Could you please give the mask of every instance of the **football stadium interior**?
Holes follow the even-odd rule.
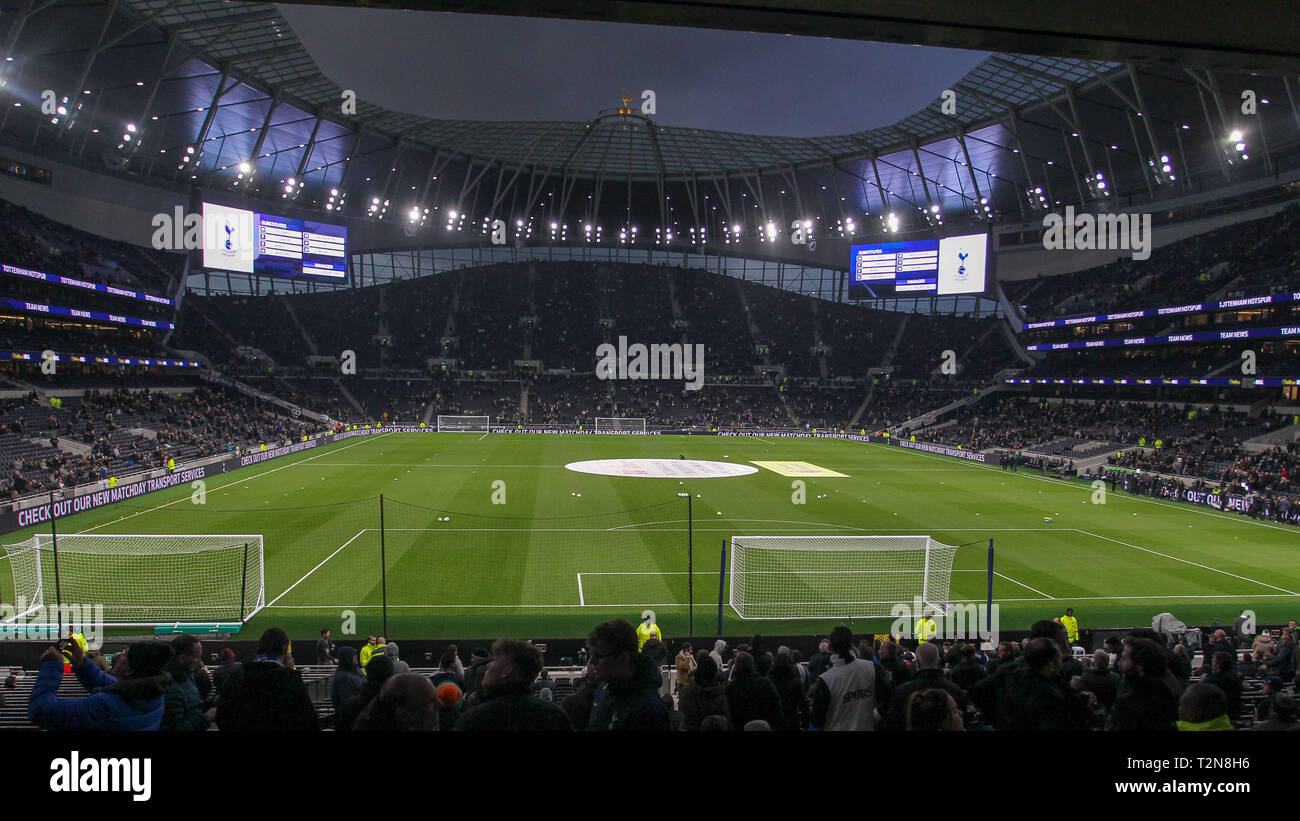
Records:
[[[1292,47],[1188,35],[1130,48],[1105,19],[1094,30],[952,26],[852,12],[833,26],[802,4],[752,3],[729,24],[700,4],[536,4],[539,17],[919,43],[971,50],[974,68],[935,82],[928,103],[856,133],[791,137],[702,128],[672,118],[673,96],[653,83],[587,102],[588,120],[442,119],[378,104],[323,71],[293,24],[313,7],[213,0],[9,0],[0,15],[0,420],[0,679],[0,728],[49,727],[41,650],[72,631],[112,658],[148,641],[190,661],[182,635],[199,636],[208,673],[260,662],[283,629],[321,726],[400,720],[332,698],[339,656],[376,654],[472,692],[438,702],[442,727],[476,721],[487,660],[528,654],[499,638],[529,639],[547,668],[543,688],[577,729],[609,719],[587,701],[631,624],[639,656],[661,667],[670,720],[699,729],[701,705],[686,689],[772,671],[786,712],[769,718],[735,695],[729,720],[868,729],[813,678],[867,659],[894,691],[934,662],[955,682],[959,724],[1063,730],[1073,718],[1027,718],[979,689],[1001,663],[1039,666],[1038,642],[1055,641],[1062,668],[1109,682],[1101,653],[1127,679],[1150,642],[1186,689],[1234,674],[1227,715],[1235,727],[1295,719],[1295,622],[1300,606],[1300,63]],[[1079,696],[1088,727],[1109,729],[1165,709],[1135,710],[1130,694]],[[392,3],[423,19],[444,12],[512,13],[513,4]],[[933,720],[912,702],[887,709],[880,688],[876,717],[886,727]],[[843,623],[853,637],[842,666],[821,642]],[[80,699],[86,690],[66,674],[57,698]],[[850,100],[820,76],[807,93]]]

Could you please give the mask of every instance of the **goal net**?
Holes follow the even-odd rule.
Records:
[[[632,418],[628,417],[608,418],[596,417],[595,422],[595,431],[600,432],[618,432],[633,431],[645,433],[646,429],[646,421],[644,417]]]
[[[942,544],[924,535],[901,536],[736,536],[732,537],[730,605],[742,619],[828,618],[835,619],[891,617],[894,606],[901,603],[911,607],[918,598],[923,606],[948,613],[950,576],[957,547]]]
[[[476,432],[485,433],[490,430],[490,417],[483,416],[437,415],[437,432]]]
[[[79,606],[82,612],[102,604],[104,624],[130,626],[245,622],[265,605],[263,542],[262,535],[121,535],[71,534],[57,537],[57,574],[54,538],[49,534],[38,534],[22,542],[2,545],[13,577],[16,618],[29,618],[57,607]]]

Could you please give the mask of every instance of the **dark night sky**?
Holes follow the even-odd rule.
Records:
[[[655,90],[658,124],[784,136],[814,136],[847,133],[887,125],[924,106],[988,55],[981,52],[728,31],[494,16],[281,5],[280,10],[324,73],[343,88],[355,90],[360,98],[397,111],[446,119],[584,121],[617,103],[623,91],[638,99],[642,89]]]

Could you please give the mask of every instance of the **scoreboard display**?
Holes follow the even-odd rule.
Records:
[[[869,289],[875,296],[982,294],[988,287],[988,234],[974,234],[939,238],[856,245],[851,246],[850,287],[862,291]]]
[[[345,226],[271,215],[204,202],[203,206],[204,242],[202,263],[205,268],[267,276],[343,282],[347,276],[347,231]]]

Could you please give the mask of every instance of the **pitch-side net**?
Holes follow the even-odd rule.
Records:
[[[490,430],[490,417],[482,416],[437,415],[437,432],[474,432],[485,433]]]
[[[791,619],[814,618],[837,619],[892,617],[894,605],[904,603],[911,607],[916,599],[939,612],[948,612],[950,578],[957,547],[940,543],[925,535],[901,536],[736,536],[732,538],[730,604],[742,619]]]
[[[634,418],[627,417],[611,418],[596,417],[595,422],[595,428],[597,432],[620,432],[633,431],[645,433],[646,429],[646,419],[642,417]]]
[[[102,604],[104,624],[131,626],[245,622],[265,605],[263,542],[262,535],[122,535],[70,534],[57,537],[57,574],[54,538],[49,534],[38,534],[22,542],[2,545],[12,573],[17,618],[30,618],[56,606],[80,605],[82,611]]]

